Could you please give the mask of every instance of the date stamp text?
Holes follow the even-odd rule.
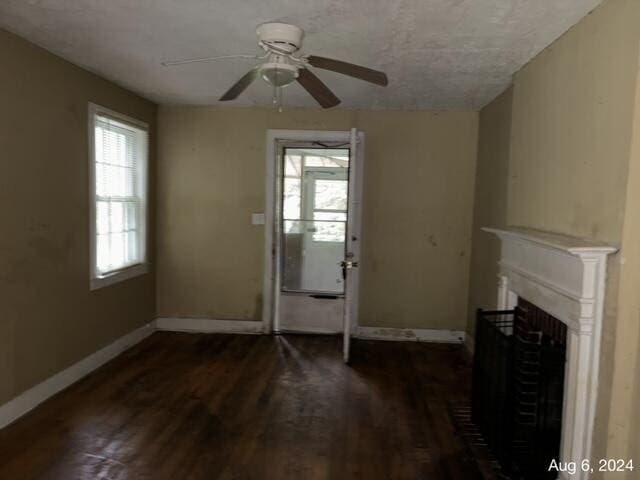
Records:
[[[592,473],[595,472],[630,472],[634,470],[633,459],[600,459],[593,463],[587,459],[582,460],[578,462],[576,461],[563,462],[553,459],[549,466],[548,471],[565,472],[571,475],[578,473],[579,471]]]

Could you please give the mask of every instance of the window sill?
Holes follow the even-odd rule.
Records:
[[[92,291],[139,276],[146,274],[149,271],[148,264],[144,263],[144,264],[133,265],[122,270],[108,274],[104,276],[93,278],[90,281],[90,290]]]

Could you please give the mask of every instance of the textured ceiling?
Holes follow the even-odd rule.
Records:
[[[509,86],[513,73],[595,7],[601,0],[177,0],[1,0],[0,5],[0,25],[68,60],[97,73],[158,103],[212,105],[223,92],[254,64],[253,60],[233,59],[168,68],[160,65],[163,60],[236,53],[258,53],[254,27],[265,21],[283,21],[298,25],[306,31],[304,52],[357,63],[387,72],[390,83],[386,89],[330,72],[315,71],[342,100],[342,107],[365,109],[446,110],[478,110]],[[253,84],[240,98],[228,105],[270,105],[272,91],[266,84],[260,81]],[[284,91],[284,106],[318,106],[298,85],[294,84]]]

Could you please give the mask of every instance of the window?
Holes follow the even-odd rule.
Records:
[[[313,218],[316,230],[313,236],[313,240],[317,242],[344,242],[345,236],[345,227],[347,219],[347,206],[348,184],[348,180],[334,180],[318,179],[313,182]]]
[[[146,213],[148,150],[148,126],[144,123],[91,103],[89,109],[91,192],[91,290],[147,272],[146,247],[146,231],[147,217]]]
[[[284,177],[282,187],[282,201],[283,233],[288,234],[302,234],[306,232],[313,232],[312,238],[313,242],[322,242],[339,243],[344,242],[347,217],[347,203],[349,150],[342,148],[321,148],[311,147],[307,148],[285,147],[283,159],[284,163]]]

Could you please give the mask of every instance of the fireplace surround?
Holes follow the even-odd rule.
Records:
[[[567,339],[564,394],[560,454],[560,462],[591,460],[591,450],[598,384],[598,373],[606,274],[607,256],[615,252],[616,248],[602,243],[525,228],[508,227],[504,229],[492,228],[482,228],[486,232],[497,235],[501,240],[498,309],[505,310],[515,308],[519,297],[523,298],[557,318],[567,326]],[[576,480],[587,480],[590,472],[578,472],[570,478]],[[566,472],[559,472],[558,479],[569,479]]]

